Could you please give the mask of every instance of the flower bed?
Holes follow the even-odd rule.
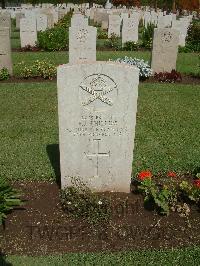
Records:
[[[160,214],[169,215],[170,211],[176,211],[181,215],[179,216],[188,217],[192,205],[195,205],[199,207],[200,201],[200,175],[198,172],[194,177],[188,176],[181,177],[174,172],[169,172],[164,175],[159,176],[155,176],[149,171],[144,171],[139,173],[137,177],[133,179],[133,183],[134,187],[133,191],[136,193],[141,193],[144,198],[144,204],[152,207],[153,210],[157,210]]]

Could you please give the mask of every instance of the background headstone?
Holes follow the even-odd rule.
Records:
[[[20,12],[18,13],[16,13],[16,28],[19,29],[20,27],[20,19],[25,17],[25,14]]]
[[[161,29],[154,29],[153,49],[152,54],[152,59],[151,68],[152,68],[154,72],[171,72],[171,70],[176,69],[176,64],[178,49],[179,35],[178,31],[170,28],[165,28]]]
[[[82,14],[78,13],[79,14],[74,14],[71,19],[71,27],[77,27],[75,26],[79,27],[84,26],[88,26],[88,18],[85,18]]]
[[[172,15],[164,15],[166,16],[162,16],[158,17],[158,22],[157,27],[160,28],[170,28],[172,24]]]
[[[179,33],[179,45],[184,47],[186,42],[187,33],[190,22],[187,20],[177,20],[172,22],[172,28],[177,30]]]
[[[4,67],[8,69],[10,74],[12,75],[13,70],[12,69],[11,49],[10,36],[10,29],[5,27],[4,28],[0,27],[0,69],[4,68]]]
[[[130,18],[126,18],[128,19],[123,19],[122,36],[122,44],[124,44],[124,43],[129,41],[136,42],[138,41],[138,26],[139,20],[137,20]]]
[[[86,26],[82,27],[81,26],[77,27],[70,27],[69,30],[69,63],[74,63],[92,61],[96,61],[96,44],[97,28],[90,26]]]
[[[36,19],[32,18],[31,19],[23,18],[20,21],[20,35],[21,47],[24,47],[28,45],[32,46],[36,46],[35,45],[37,41],[37,36],[36,23]]]
[[[4,27],[9,28],[10,34],[11,32],[11,18],[9,13],[5,12],[4,13],[0,13],[0,27],[2,28]]]
[[[113,34],[119,37],[120,37],[121,33],[121,17],[118,15],[109,15],[109,24],[108,33],[108,37],[109,39],[112,35]]]
[[[37,31],[45,31],[47,29],[48,25],[48,20],[47,15],[43,14],[38,14],[36,17],[37,27]]]

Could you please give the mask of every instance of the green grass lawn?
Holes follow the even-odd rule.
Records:
[[[14,48],[18,48],[22,47],[20,45],[20,33],[18,29],[17,31],[13,25],[12,25],[11,40],[11,47]]]
[[[156,173],[162,171],[172,170],[184,172],[200,166],[200,125],[199,121],[200,113],[200,86],[165,84],[141,84],[139,88],[138,108],[134,155],[133,168],[134,175],[140,170],[149,169]],[[1,119],[0,128],[0,144],[1,150],[0,154],[1,176],[13,180],[55,180],[56,177],[48,156],[47,149],[49,145],[58,143],[57,99],[56,83],[20,83],[16,84],[0,83],[0,115]],[[0,265],[26,266],[67,265],[137,265],[164,265],[169,266],[174,265],[200,265],[200,246],[181,249],[154,251],[103,253],[95,253],[70,254],[38,257],[16,256],[9,256],[5,258],[0,258]],[[17,53],[12,53],[15,74],[17,70],[17,63],[24,61],[29,65],[35,60],[48,59],[57,65],[68,63],[68,52],[57,52]],[[198,65],[198,55],[193,53],[187,54],[178,54],[177,70],[183,73],[195,73]],[[97,60],[105,60],[128,56],[149,60],[151,52],[129,52],[97,52]],[[19,32],[13,31],[11,36],[12,48],[20,48]],[[104,41],[100,41],[101,46]]]
[[[11,44],[12,48],[16,48],[14,49],[19,48],[21,47],[20,44],[20,39],[16,39],[11,37]]]
[[[200,86],[182,85],[154,84],[142,84],[139,88],[138,111],[133,169],[134,174],[135,172],[149,168],[155,173],[166,170],[185,171],[200,166],[200,125],[199,121],[200,113]],[[0,128],[0,141],[1,151],[0,155],[1,175],[13,180],[32,179],[41,179],[48,180],[55,177],[54,171],[50,164],[46,149],[48,145],[54,144],[58,144],[57,104],[56,83],[31,83],[6,84],[0,83],[0,115],[1,119]]]
[[[49,60],[57,65],[61,64],[65,64],[68,63],[68,52],[63,51],[61,52],[20,52],[16,52],[12,53],[13,60],[14,66],[14,73],[17,73],[18,68],[17,65],[18,63],[23,61],[27,64],[31,64],[34,60]],[[149,61],[150,61],[151,54],[150,51],[134,51],[130,52],[124,51],[116,51],[118,52],[110,51],[97,51],[97,60],[100,61],[105,61],[111,59],[117,59],[118,57],[122,57],[126,56],[135,57]],[[193,53],[179,53],[178,55],[177,66],[177,70],[183,73],[195,73],[198,71],[198,67],[199,61],[197,54]]]
[[[19,62],[24,61],[28,64],[31,64],[35,60],[42,60],[46,59],[51,61],[55,63],[56,65],[68,63],[68,52],[66,51],[59,52],[36,52],[35,53],[31,52],[16,52],[12,53],[13,60],[14,66],[14,73],[17,73],[17,66],[16,66]],[[135,57],[146,60],[150,62],[151,55],[151,51],[101,51],[97,51],[97,59],[98,61],[102,60],[103,61],[111,59],[116,59],[120,57],[128,56]],[[197,53],[179,53],[177,63],[177,71],[188,74],[191,73],[198,73],[198,67],[199,61]],[[19,31],[15,31],[15,27],[13,25],[13,30],[11,36],[11,44],[12,48],[20,48],[20,35]],[[103,47],[106,40],[104,39],[97,39],[97,47]]]
[[[72,266],[77,265],[81,266],[85,265],[106,266],[110,265],[117,266],[115,265],[126,266],[145,266],[149,265],[158,266],[179,266],[177,265],[186,266],[190,265],[193,266],[198,266],[200,262],[200,247],[193,247],[195,248],[178,249],[163,251],[152,251],[130,252],[106,253],[86,253],[58,255],[52,256],[38,257],[16,256],[8,256],[5,261],[11,263],[15,266],[44,266],[48,265],[57,266]],[[2,263],[1,265],[7,265]]]

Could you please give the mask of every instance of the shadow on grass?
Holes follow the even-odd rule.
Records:
[[[6,261],[6,257],[5,256],[1,251],[0,249],[0,265],[3,266],[13,266],[11,263],[7,262]]]
[[[59,148],[59,144],[49,144],[51,145],[47,145],[46,150],[51,164],[54,170],[55,175],[56,177],[56,181],[59,187],[61,186],[61,182],[60,165],[60,157]]]

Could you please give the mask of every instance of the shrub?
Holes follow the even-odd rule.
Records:
[[[198,58],[199,62],[194,68],[195,71],[192,73],[192,76],[196,78],[200,78],[200,55],[198,55]]]
[[[44,60],[41,61],[37,60],[33,62],[33,63],[31,66],[27,66],[23,61],[17,65],[18,72],[17,75],[18,76],[21,78],[31,78],[41,77],[45,79],[50,79],[50,80],[56,77],[56,66],[51,63],[51,62]]]
[[[189,50],[190,48],[190,51],[196,52],[200,52],[200,26],[199,22],[194,22],[190,24],[187,35],[186,40],[186,48],[187,46]]]
[[[10,76],[8,69],[4,67],[5,68],[0,69],[0,80],[8,80]]]
[[[97,28],[97,38],[100,39],[108,39],[108,33],[105,31],[103,31],[99,28]]]
[[[192,52],[189,46],[179,46],[178,48],[178,52],[181,53],[188,53]]]
[[[105,41],[105,45],[107,48],[111,48],[115,50],[121,50],[121,47],[120,38],[114,34],[111,34],[111,37],[109,39]]]
[[[139,68],[140,72],[139,73],[140,79],[143,80],[149,78],[153,73],[152,69],[151,69],[149,64],[142,59],[133,58],[125,56],[125,58],[120,58],[116,59],[116,62],[124,63],[126,64],[133,65]]]
[[[138,51],[139,49],[139,44],[137,42],[127,41],[129,42],[125,42],[123,46],[123,50],[128,51]]]
[[[10,185],[4,178],[0,178],[0,225],[3,223],[7,216],[8,212],[12,210],[14,207],[19,206],[23,203],[21,201],[19,198],[20,196],[18,192],[10,186]]]
[[[36,75],[45,79],[50,79],[50,80],[56,77],[57,70],[55,65],[54,65],[50,62],[44,60],[42,61],[36,60],[33,66],[34,67],[36,71]]]
[[[36,73],[34,71],[33,65],[31,66],[27,66],[23,60],[22,62],[18,63],[17,66],[17,73],[16,73],[18,77],[27,79],[28,78],[32,77],[36,77]]]
[[[78,179],[73,177],[72,182],[73,186],[61,190],[60,197],[62,206],[65,211],[68,214],[75,218],[79,218],[83,219],[92,224],[104,222],[107,222],[110,217],[111,213],[110,202],[106,199],[101,197],[101,198],[96,194],[92,193],[90,189],[82,182]]]
[[[145,26],[143,29],[141,39],[142,37],[142,44],[141,46],[147,49],[151,49],[152,48],[153,38],[154,31],[155,25],[153,24],[148,24],[146,29]]]
[[[38,32],[38,41],[37,45],[41,48],[48,51],[52,51],[67,50],[68,48],[68,33],[66,29],[61,27],[55,27],[47,30],[43,32]]]
[[[69,36],[68,36],[70,21],[71,17],[71,13],[68,13],[68,14],[64,16],[62,20],[61,20],[52,28],[42,32],[38,32],[38,39],[37,46],[45,50],[50,51],[67,50],[68,48],[68,40]]]
[[[156,73],[154,74],[154,78],[160,82],[172,83],[179,82],[183,79],[182,78],[181,73],[176,71],[177,70],[173,70],[170,72],[164,72]]]

